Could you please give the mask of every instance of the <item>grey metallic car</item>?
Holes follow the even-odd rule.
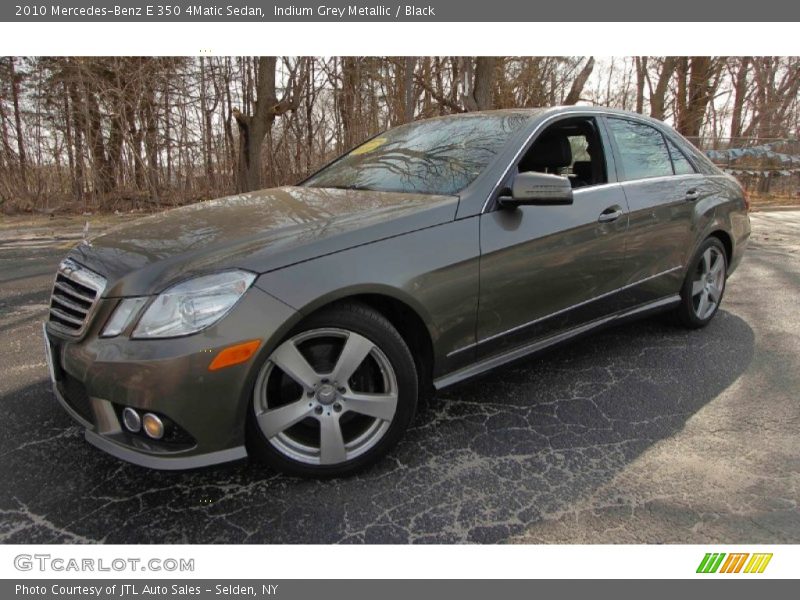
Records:
[[[242,194],[153,215],[87,241],[71,251],[56,275],[45,333],[55,395],[66,410],[85,427],[87,441],[121,459],[156,469],[186,469],[254,456],[283,471],[307,475],[343,475],[364,467],[388,452],[412,422],[418,398],[599,327],[657,311],[671,311],[679,322],[694,329],[708,324],[720,306],[727,278],[740,262],[750,231],[747,202],[740,186],[668,126],[640,115],[600,108],[558,107],[463,114],[416,122],[384,132],[332,162],[299,185]]]

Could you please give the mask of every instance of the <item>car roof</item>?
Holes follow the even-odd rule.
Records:
[[[429,121],[459,118],[467,118],[485,116],[517,116],[528,117],[532,119],[557,114],[567,115],[572,113],[583,114],[589,113],[615,115],[634,118],[656,124],[665,125],[664,122],[642,114],[631,111],[601,106],[589,105],[556,105],[547,107],[519,108],[512,108],[456,113],[425,119]]]

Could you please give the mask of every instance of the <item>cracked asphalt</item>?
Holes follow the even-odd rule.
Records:
[[[610,329],[436,395],[419,413],[413,428],[389,458],[360,476],[330,481],[304,480],[278,475],[259,465],[244,463],[188,473],[154,472],[123,463],[91,447],[49,393],[40,329],[46,310],[52,274],[65,249],[39,244],[0,245],[0,422],[0,543],[462,543],[800,543],[800,402],[800,318],[800,210],[753,214],[753,239],[743,264],[731,278],[720,313],[706,330],[687,332],[656,318]]]

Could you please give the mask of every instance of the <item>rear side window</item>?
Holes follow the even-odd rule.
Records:
[[[672,162],[663,135],[656,129],[644,124],[622,119],[609,118],[608,123],[619,150],[625,179],[634,180],[673,175]]]
[[[673,143],[692,158],[695,166],[700,173],[708,175],[721,175],[722,171],[702,152],[685,139],[678,137]]]
[[[670,154],[671,155],[674,169],[676,175],[696,174],[696,170],[680,149],[668,138],[666,138]]]

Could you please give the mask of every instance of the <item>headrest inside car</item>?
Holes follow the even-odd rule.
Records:
[[[537,171],[545,169],[551,170],[569,166],[572,161],[572,156],[570,143],[566,137],[561,135],[546,135],[538,139],[520,164],[520,172]]]

